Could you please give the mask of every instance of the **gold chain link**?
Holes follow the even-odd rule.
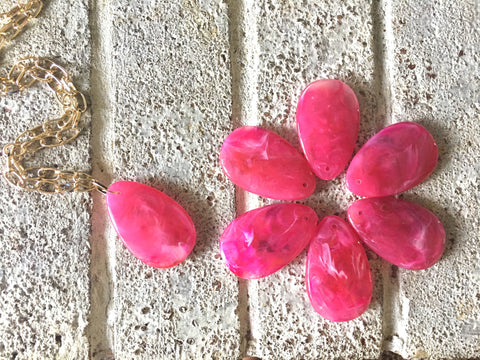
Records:
[[[73,171],[63,171],[52,168],[39,167],[25,168],[22,163],[25,156],[45,148],[58,147],[71,141],[77,137],[80,131],[79,124],[81,114],[86,111],[87,105],[84,95],[75,88],[69,75],[63,68],[50,60],[42,58],[30,57],[16,62],[6,77],[0,77],[0,95],[8,95],[28,88],[38,82],[44,83],[54,92],[63,109],[63,114],[60,118],[48,120],[44,123],[24,132],[16,138],[14,142],[5,146],[3,152],[7,159],[7,170],[4,174],[5,178],[12,184],[27,190],[47,193],[84,192],[94,190],[106,192],[106,188],[100,184],[89,174]],[[29,21],[36,17],[42,9],[43,4],[42,0],[29,0],[28,2],[16,5],[11,10],[0,15],[0,21],[3,25],[0,29],[0,49],[10,40],[19,34]]]
[[[43,0],[30,0],[25,3],[20,3],[16,5],[8,11],[0,15],[0,21],[3,25],[0,29],[0,49],[9,41],[17,36],[31,19],[35,18],[40,12],[43,6]]]

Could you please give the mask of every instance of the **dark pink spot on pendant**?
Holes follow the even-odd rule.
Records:
[[[412,188],[426,179],[432,172],[437,164],[438,154],[437,146],[431,134],[419,124],[411,122],[403,122],[386,127],[371,138],[359,151],[354,157],[347,171],[346,182],[348,189],[355,194],[367,197],[379,197],[397,194]]]
[[[425,269],[436,263],[442,255],[445,247],[445,229],[439,220],[433,213],[419,205],[411,202],[390,197],[376,198],[362,199],[355,202],[348,208],[348,219],[366,245],[381,257],[399,267],[415,270]]]
[[[226,175],[238,186],[252,193],[270,198],[282,200],[297,200],[305,198],[311,195],[316,187],[315,178],[306,160],[293,146],[280,136],[270,131],[260,127],[245,126],[235,130],[224,140],[220,155],[220,163]]]
[[[306,282],[308,294],[312,305],[316,311],[326,319],[339,322],[351,320],[359,316],[367,309],[371,299],[373,287],[370,268],[365,251],[359,241],[358,236],[349,224],[337,216],[328,216],[322,220],[310,245],[307,258]]]
[[[225,263],[232,272],[241,278],[254,279],[265,277],[279,270],[293,260],[308,245],[314,234],[318,219],[313,209],[304,205],[289,203],[284,203],[267,206],[249,211],[232,221],[222,234],[220,242],[220,250]]]
[[[314,173],[320,178],[326,180],[332,179],[339,175],[346,166],[352,155],[358,134],[360,118],[359,105],[355,95],[351,88],[339,80],[323,79],[312,82],[305,88],[298,101],[296,117],[298,134],[303,151]]]
[[[149,186],[135,182],[121,181],[113,184],[108,188],[107,199],[107,205],[112,222],[118,234],[127,248],[131,251],[133,255],[146,264],[158,268],[168,268],[176,265],[183,261],[191,252],[195,243],[196,233],[194,225],[189,215],[177,202],[162,192]]]

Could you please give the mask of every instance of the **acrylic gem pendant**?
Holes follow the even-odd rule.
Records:
[[[370,247],[373,251],[386,260],[400,267],[415,270],[425,269],[431,266],[439,260],[445,248],[445,230],[438,218],[428,210],[417,204],[407,201],[391,197],[362,199],[355,202],[348,208],[348,219],[366,245]]]
[[[328,216],[322,220],[310,245],[307,258],[306,282],[308,294],[312,305],[316,311],[326,319],[338,322],[351,320],[362,314],[368,307],[372,294],[372,285],[371,272],[365,251],[359,241],[358,236],[348,223],[336,216]]]
[[[135,182],[121,181],[113,184],[108,188],[107,199],[107,205],[111,220],[118,234],[127,248],[131,251],[133,255],[146,264],[158,268],[167,268],[177,265],[187,257],[194,247],[196,236],[195,227],[189,215],[177,202],[162,192],[149,186]]]
[[[386,127],[371,138],[359,151],[354,157],[347,171],[346,180],[348,189],[355,194],[366,197],[379,197],[397,194],[412,188],[420,183],[430,175],[437,164],[438,152],[437,146],[431,134],[419,124],[411,122],[403,122]]]
[[[282,200],[297,200],[305,198],[312,194],[316,186],[315,178],[305,158],[290,144],[284,139],[278,135],[261,127],[246,126],[237,129],[227,136],[223,144],[220,155],[220,163],[226,175],[238,186],[252,193],[270,198]]]
[[[303,151],[311,167],[316,175],[323,180],[329,180],[334,178],[342,172],[351,158],[358,135],[360,118],[359,105],[355,95],[351,88],[341,81],[332,79],[323,79],[310,83],[299,97],[296,116],[298,134]]]
[[[308,245],[314,234],[318,219],[313,209],[304,205],[289,203],[284,203],[267,206],[249,211],[232,221],[222,234],[220,242],[220,251],[227,266],[233,273],[242,278],[251,279],[261,278],[270,275],[283,267],[293,260]]]

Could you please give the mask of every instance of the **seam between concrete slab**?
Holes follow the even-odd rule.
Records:
[[[258,93],[257,89],[258,77],[258,66],[259,60],[258,56],[257,23],[257,17],[251,14],[251,11],[255,12],[256,6],[253,0],[230,0],[228,4],[230,43],[230,53],[232,84],[232,124],[234,128],[247,125],[253,126],[259,124],[258,115]],[[250,310],[251,281],[239,279],[239,293],[237,314],[239,318],[241,342],[240,346],[241,352],[244,356],[255,351],[253,347],[258,322],[253,319]],[[236,186],[235,191],[236,212],[237,216],[256,207],[257,197]]]
[[[409,306],[408,298],[401,300],[400,296],[401,292],[399,275],[400,276],[398,267],[385,263],[382,273],[383,277],[383,286],[384,292],[383,301],[384,305],[383,322],[383,342],[382,346],[383,350],[392,352],[399,355],[403,355],[404,346],[406,342]]]
[[[230,0],[229,5],[230,45],[232,84],[232,96],[233,100],[232,109],[232,119],[234,127],[249,125],[257,125],[261,122],[258,119],[258,93],[257,89],[258,77],[259,56],[257,27],[256,18],[251,12],[255,12],[256,6],[253,0]]]
[[[393,265],[390,267],[391,272],[384,272],[384,304],[388,303],[388,311],[384,307],[384,341],[383,348],[399,355],[403,356],[406,343],[409,306],[409,300],[401,297],[400,281],[401,273],[397,267]],[[383,49],[383,65],[382,90],[386,113],[386,125],[394,123],[393,103],[394,99],[393,84],[394,42],[392,10],[392,0],[382,0],[381,2],[384,13]]]
[[[107,159],[110,153],[107,138],[107,134],[111,133],[113,113],[111,97],[113,96],[111,56],[112,56],[112,19],[109,1],[100,2],[93,0],[89,0],[90,11],[89,18],[92,40],[91,101],[92,121],[92,132],[91,143],[93,176],[102,183],[108,186],[112,179],[112,172]],[[108,244],[107,239],[112,238],[106,233],[109,229],[107,212],[103,195],[97,193],[93,194],[92,225],[91,245],[90,294],[91,306],[89,324],[87,331],[90,347],[90,359],[105,359],[113,356],[112,348],[114,333],[109,320],[114,316],[112,303],[113,286],[111,277],[115,261],[114,244]]]
[[[392,68],[393,64],[394,38],[392,23],[392,5],[391,0],[378,0],[373,3],[372,12],[374,37],[375,67],[375,85],[378,90],[379,98],[378,104],[380,111],[384,112],[384,127],[393,123],[393,108],[392,104],[394,97],[392,82],[393,76]],[[382,269],[383,289],[383,339],[382,350],[391,352],[402,355],[407,334],[406,328],[409,306],[408,299],[400,299],[400,275],[397,267],[393,265],[385,264]]]
[[[372,11],[374,39],[375,65],[375,84],[381,96],[379,100],[379,106],[385,110],[385,127],[393,122],[392,114],[392,101],[393,97],[392,76],[393,76],[391,68],[393,63],[393,51],[394,41],[392,25],[392,5],[390,0],[378,0],[373,3]]]

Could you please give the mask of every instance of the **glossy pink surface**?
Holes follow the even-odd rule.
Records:
[[[313,82],[307,86],[299,98],[296,116],[298,134],[303,151],[314,173],[320,178],[326,180],[332,179],[339,175],[346,166],[352,155],[358,134],[360,118],[359,105],[355,95],[351,88],[339,80],[324,79]]]
[[[437,146],[432,136],[425,128],[418,124],[410,122],[403,122],[386,127],[371,138],[359,151],[353,159],[347,171],[346,182],[350,191],[358,195],[368,197],[378,197],[392,195],[405,191],[419,184],[429,176],[437,164],[438,154]]]
[[[196,233],[194,225],[191,219],[184,209],[174,200],[162,192],[149,186],[135,182],[121,181],[111,185],[107,194],[107,205],[112,222],[118,234],[127,248],[131,251],[133,255],[146,264],[158,268],[166,268],[174,266],[183,261],[193,249],[195,243]]]
[[[308,294],[312,305],[316,311],[326,319],[339,322],[351,320],[362,314],[368,307],[372,294],[372,285],[371,272],[365,251],[359,241],[358,236],[348,223],[336,216],[328,216],[322,220],[310,245],[307,258],[306,282]]]
[[[438,218],[428,210],[414,203],[390,197],[380,198],[362,199],[355,202],[348,208],[348,219],[366,245],[383,258],[397,266],[408,269],[417,270],[428,268],[439,260],[445,248],[445,230]]]
[[[239,277],[249,279],[255,279],[267,276],[282,268],[294,259],[308,244],[314,234],[318,219],[313,209],[304,205],[289,203],[284,203],[262,207],[245,213],[231,222],[221,236],[220,249],[223,259],[230,270]]]
[[[305,158],[295,148],[279,135],[260,127],[245,126],[235,130],[226,138],[221,149],[220,158],[221,165],[226,174],[235,184],[248,191],[258,195],[281,200],[296,200],[305,198],[312,194],[315,188],[315,178]]]

